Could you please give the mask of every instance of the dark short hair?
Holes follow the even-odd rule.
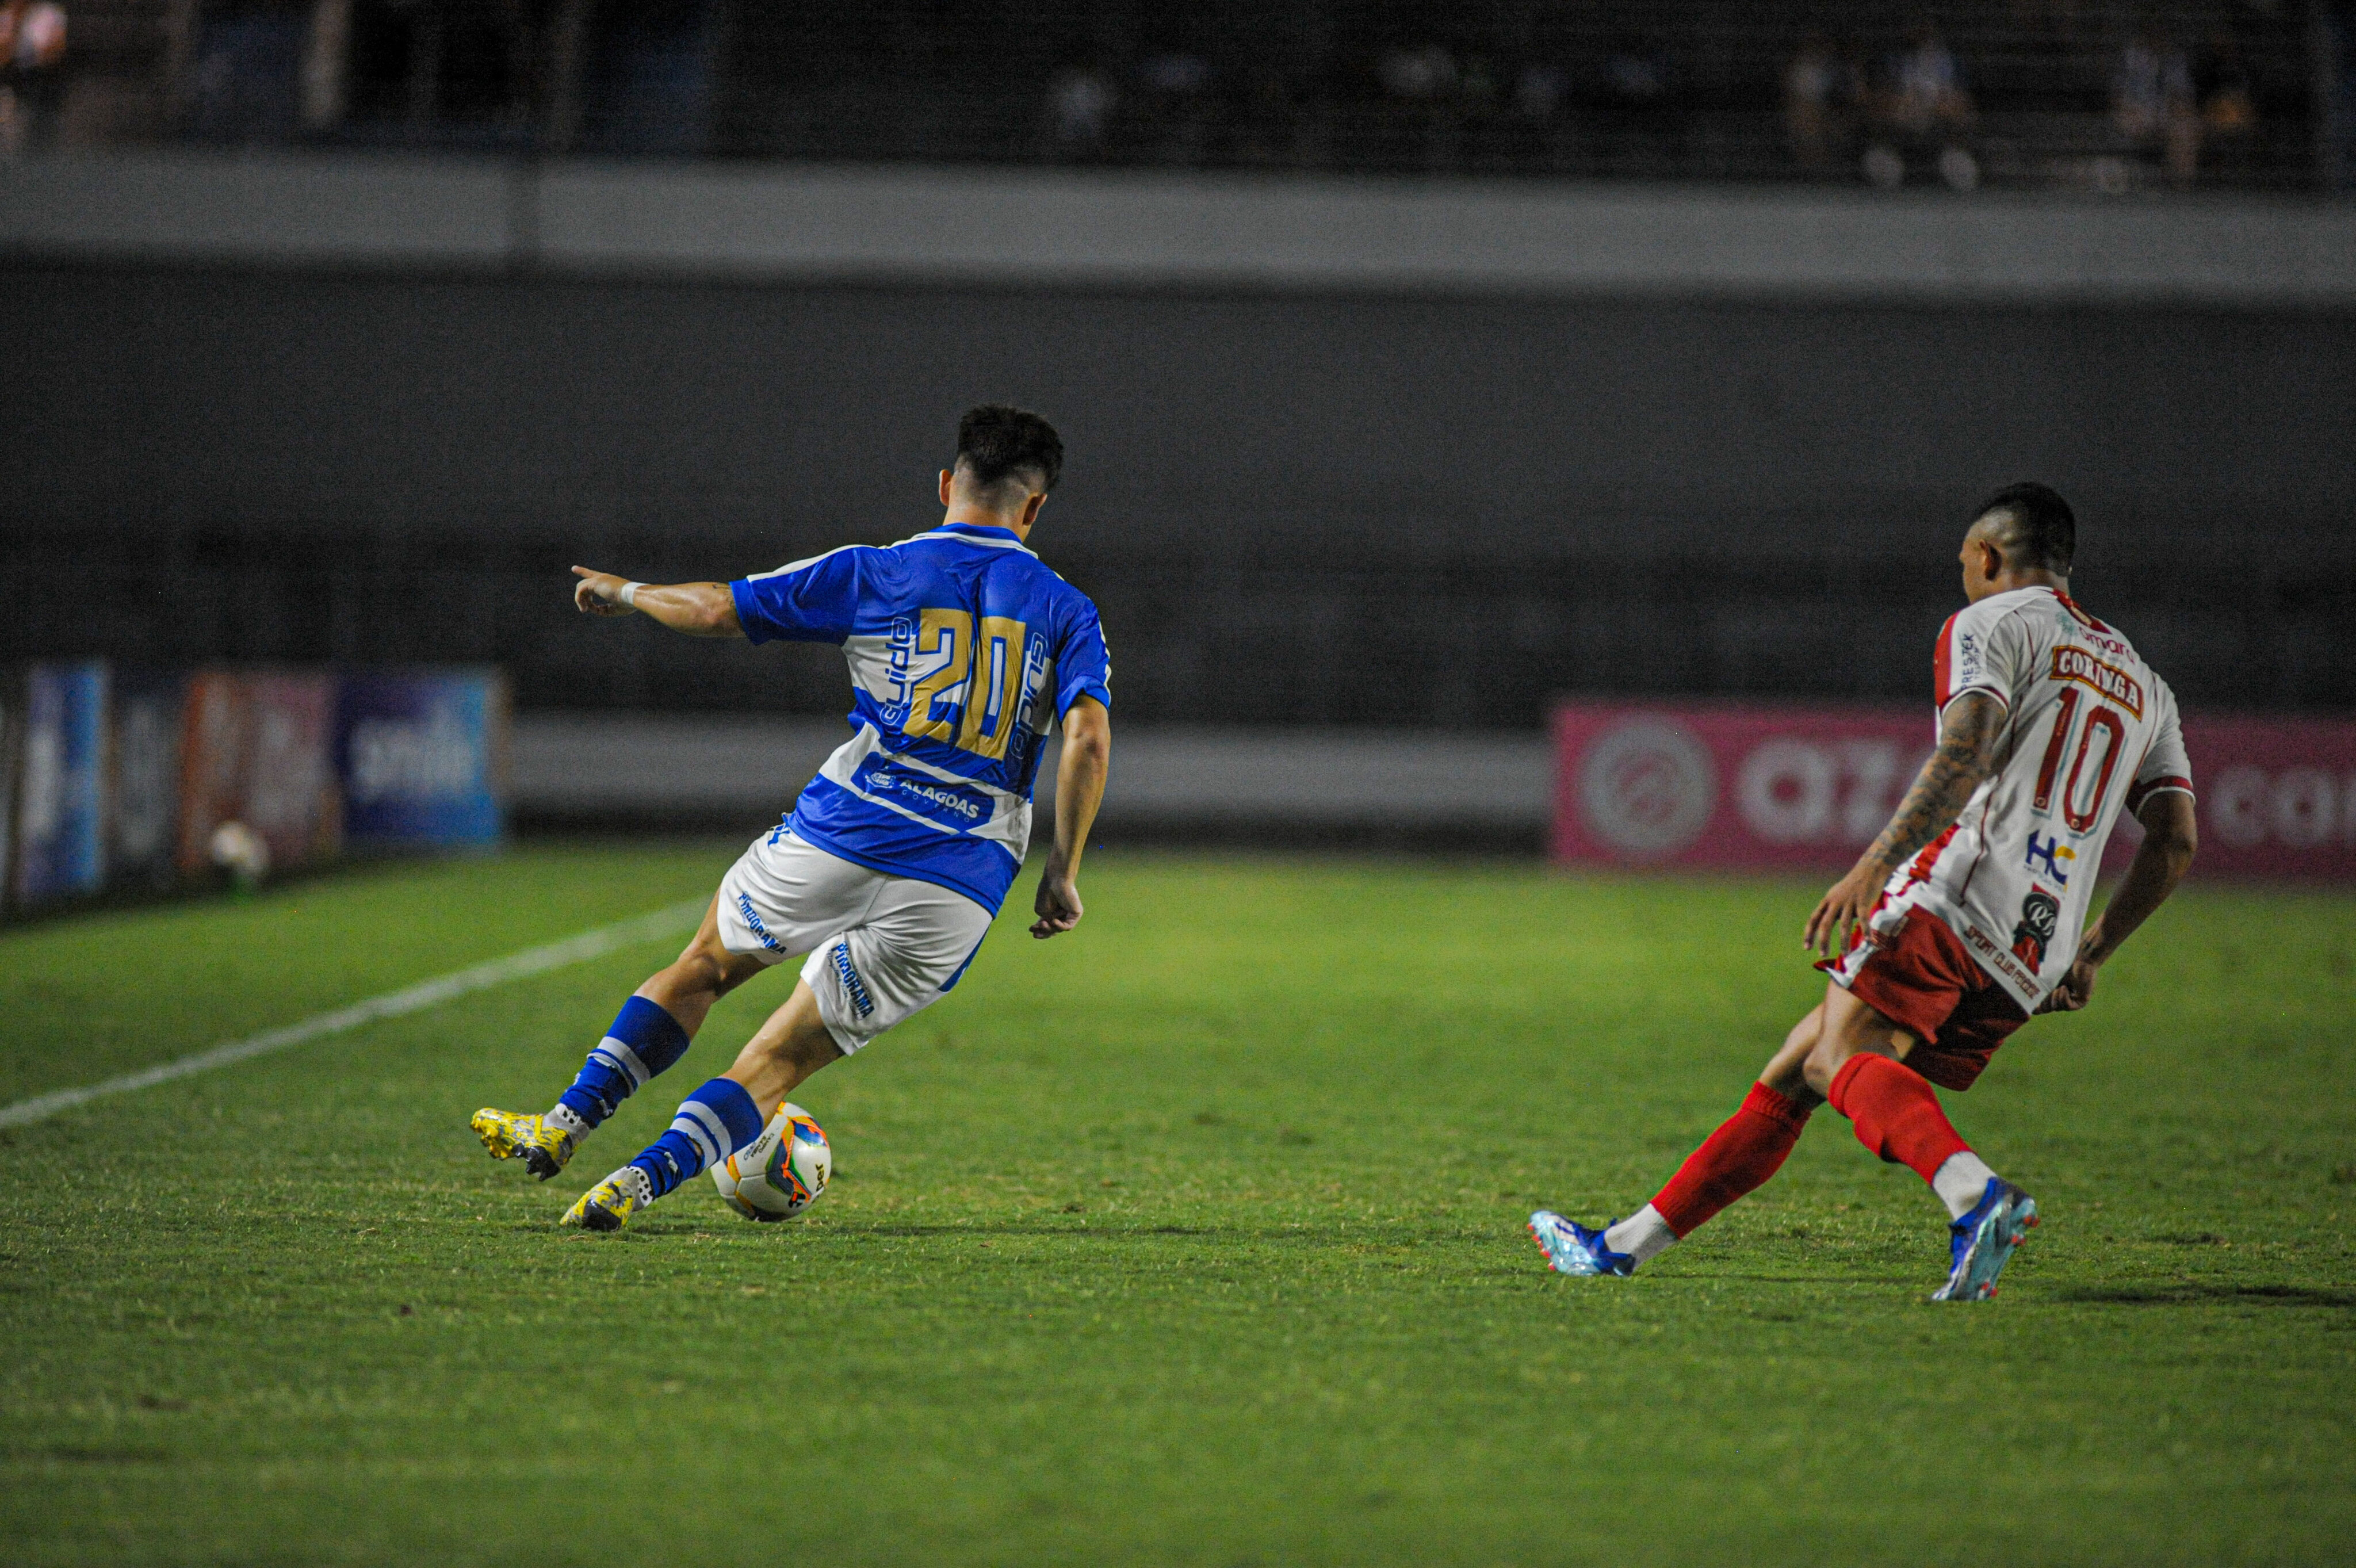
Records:
[[[1985,499],[1974,513],[1974,521],[2000,511],[2009,519],[2002,545],[2010,567],[2038,567],[2062,575],[2069,574],[2074,555],[2076,534],[2074,516],[2068,503],[2051,488],[2031,480],[2008,486]]]
[[[984,403],[964,413],[958,427],[957,464],[978,488],[990,489],[1018,474],[1034,478],[1039,493],[1052,490],[1059,477],[1064,456],[1063,443],[1054,427],[1042,415],[1011,405]]]

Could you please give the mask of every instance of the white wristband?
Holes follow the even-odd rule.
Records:
[[[637,592],[644,584],[633,581],[625,584],[616,596],[618,602],[626,607],[635,607],[635,599]]]

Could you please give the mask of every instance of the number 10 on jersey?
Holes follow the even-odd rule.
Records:
[[[2126,725],[2118,712],[2098,698],[2083,703],[2081,691],[2066,684],[2059,694],[2055,725],[2038,773],[2033,805],[2040,811],[2051,808],[2055,782],[2081,705],[2087,709],[2083,728],[2076,728],[2077,745],[2066,778],[2061,785],[2060,808],[2064,820],[2073,832],[2089,832],[2100,818],[2102,807],[2126,740]],[[2104,737],[2097,772],[2090,791],[2081,797],[2081,779],[2098,732]]]

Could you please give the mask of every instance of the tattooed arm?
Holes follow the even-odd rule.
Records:
[[[1864,920],[1894,870],[1933,841],[1954,822],[1978,786],[1995,771],[1995,753],[2008,714],[2003,705],[1985,693],[1971,691],[1959,696],[1945,709],[1939,743],[1884,831],[1847,875],[1828,891],[1807,920],[1803,945],[1830,954],[1853,926]]]

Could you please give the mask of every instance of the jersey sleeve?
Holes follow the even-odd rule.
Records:
[[[2035,669],[2023,617],[1984,601],[1952,615],[1939,634],[1934,659],[1935,705],[1942,714],[1955,698],[1970,692],[1982,692],[1997,699],[2009,712]]]
[[[1055,656],[1055,715],[1060,718],[1081,696],[1090,696],[1110,708],[1109,656],[1098,613],[1093,606],[1083,601],[1066,628]]]
[[[2153,796],[2172,791],[2194,795],[2191,767],[2182,735],[2177,705],[2170,690],[2155,680],[2158,712],[2154,733],[2126,796],[2126,808],[2130,814],[2137,813],[2145,801]]]
[[[869,565],[863,558],[880,553],[870,546],[848,546],[731,583],[731,590],[738,618],[747,639],[755,644],[779,639],[841,643],[851,635],[861,598],[862,576]]]

